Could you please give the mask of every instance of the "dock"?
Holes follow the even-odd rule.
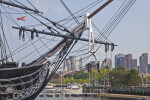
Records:
[[[97,93],[89,93],[75,94],[68,94],[54,93],[41,93],[40,92],[39,97],[45,97],[43,96],[52,97],[60,97],[60,95],[64,95],[66,97],[97,97]]]
[[[52,97],[60,97],[62,95],[66,97],[97,97],[97,100],[100,100],[100,97],[104,97],[119,98],[134,99],[145,98],[150,99],[150,96],[135,95],[122,94],[118,94],[104,93],[89,93],[75,94],[67,94],[53,93],[54,94],[50,93],[40,93],[39,97],[45,97],[43,96]]]
[[[102,87],[96,86],[98,87],[86,86],[88,87],[83,87],[83,93],[99,93],[97,94],[101,93],[116,94],[132,95],[145,96],[150,96],[150,88],[135,88],[129,87],[131,88],[127,87]]]
[[[98,100],[100,100],[100,97],[108,97],[117,98],[121,98],[134,99],[145,98],[150,99],[150,96],[144,96],[136,95],[132,95],[120,94],[116,94],[104,93],[100,93],[96,96],[98,96]]]

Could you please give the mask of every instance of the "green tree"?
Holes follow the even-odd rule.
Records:
[[[129,70],[124,68],[123,66],[119,66],[119,68],[118,69],[114,69],[110,71],[109,76],[110,82],[112,86],[127,86],[128,85],[128,81],[129,75],[128,77],[129,73]]]
[[[94,85],[95,85],[95,81],[98,80],[98,73],[97,69],[93,69],[90,76],[91,80],[93,84]]]
[[[119,66],[119,68],[118,69],[114,69],[110,71],[109,77],[111,85],[112,86],[140,86],[142,84],[142,80],[140,76],[139,75],[138,71],[135,69],[133,69],[129,70],[123,67],[124,66]]]
[[[139,75],[138,71],[135,69],[131,69],[129,75],[128,87],[129,86],[138,86],[142,85],[142,79]]]
[[[76,79],[87,79],[88,74],[89,73],[83,70],[80,71],[76,72],[75,71],[73,78]]]
[[[105,66],[104,69],[104,77],[105,81],[104,79],[105,85],[105,87],[107,83],[108,85],[109,80],[109,76],[110,70],[108,66]]]
[[[147,77],[147,82],[150,86],[150,77]]]
[[[106,83],[110,82],[109,81],[109,76],[110,70],[108,66],[104,66],[106,67],[100,69],[100,72],[96,71],[98,70],[96,69],[95,73],[98,73],[96,74],[96,78],[99,82],[103,82],[106,87]]]

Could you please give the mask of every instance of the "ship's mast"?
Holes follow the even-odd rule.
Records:
[[[88,16],[88,19],[90,19],[99,12],[109,4],[114,0],[109,0],[97,9],[91,14]]]

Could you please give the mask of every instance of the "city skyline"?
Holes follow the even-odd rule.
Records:
[[[121,65],[128,69],[133,69],[133,68],[137,69],[140,73],[145,73],[149,72],[149,69],[148,64],[149,66],[148,59],[148,53],[142,53],[140,57],[139,55],[139,58],[135,59],[135,57],[133,60],[132,55],[133,54],[124,54],[118,53],[120,54],[116,54],[115,57],[115,63],[114,61],[115,65],[115,68],[117,68]],[[137,63],[137,59],[139,59],[139,60]],[[139,63],[139,67],[138,65]]]
[[[147,52],[144,52],[142,53],[138,56],[136,57],[138,58],[134,57],[136,56],[131,53],[117,53],[113,55],[115,56],[111,58],[114,59],[114,66],[115,68],[115,64],[116,60],[115,62],[115,57],[117,54],[122,55],[119,57],[123,57],[126,55],[131,54],[132,55],[132,59],[136,60],[135,59],[137,60],[137,66],[141,66],[140,65],[139,61],[140,63],[140,58],[139,58],[141,55],[146,53]],[[149,57],[148,61],[148,64],[150,64],[149,59],[150,59],[149,56],[149,53],[146,54],[148,54],[148,59]],[[123,56],[123,55],[124,55],[124,56]]]
[[[131,69],[136,69],[140,72],[138,73],[150,73],[150,64],[146,61],[148,61],[148,53],[142,53],[141,56],[140,56],[137,58],[132,58],[133,55],[131,54],[124,54],[118,53],[120,54],[116,54],[114,57],[115,59],[113,62],[111,58],[106,58],[101,61],[97,61],[98,64],[99,62],[100,64],[100,68],[104,68],[104,66],[107,66],[111,68],[109,69],[117,68],[121,65],[126,68],[130,70]],[[65,60],[66,65],[65,63],[63,66],[64,71],[72,71],[74,73],[76,71],[80,71],[81,68],[79,67],[83,64],[83,69],[87,70],[87,63],[84,64],[82,62],[81,57],[79,61],[77,61],[75,56],[68,56],[70,57]],[[91,65],[91,69],[93,69],[97,64],[96,65],[96,61],[91,61],[90,60]],[[116,67],[112,67],[113,63],[115,66]],[[72,61],[72,65],[71,63]],[[65,70],[66,69],[68,70]]]

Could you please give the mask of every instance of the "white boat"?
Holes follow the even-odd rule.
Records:
[[[45,89],[46,93],[55,93],[56,91],[57,90],[52,87],[54,86],[46,86]]]
[[[51,85],[49,84],[44,88],[43,93],[55,93],[56,92],[56,88],[55,90],[54,87]]]
[[[64,94],[81,94],[82,92],[82,86],[78,85],[72,85],[68,87],[61,90],[61,93]]]

